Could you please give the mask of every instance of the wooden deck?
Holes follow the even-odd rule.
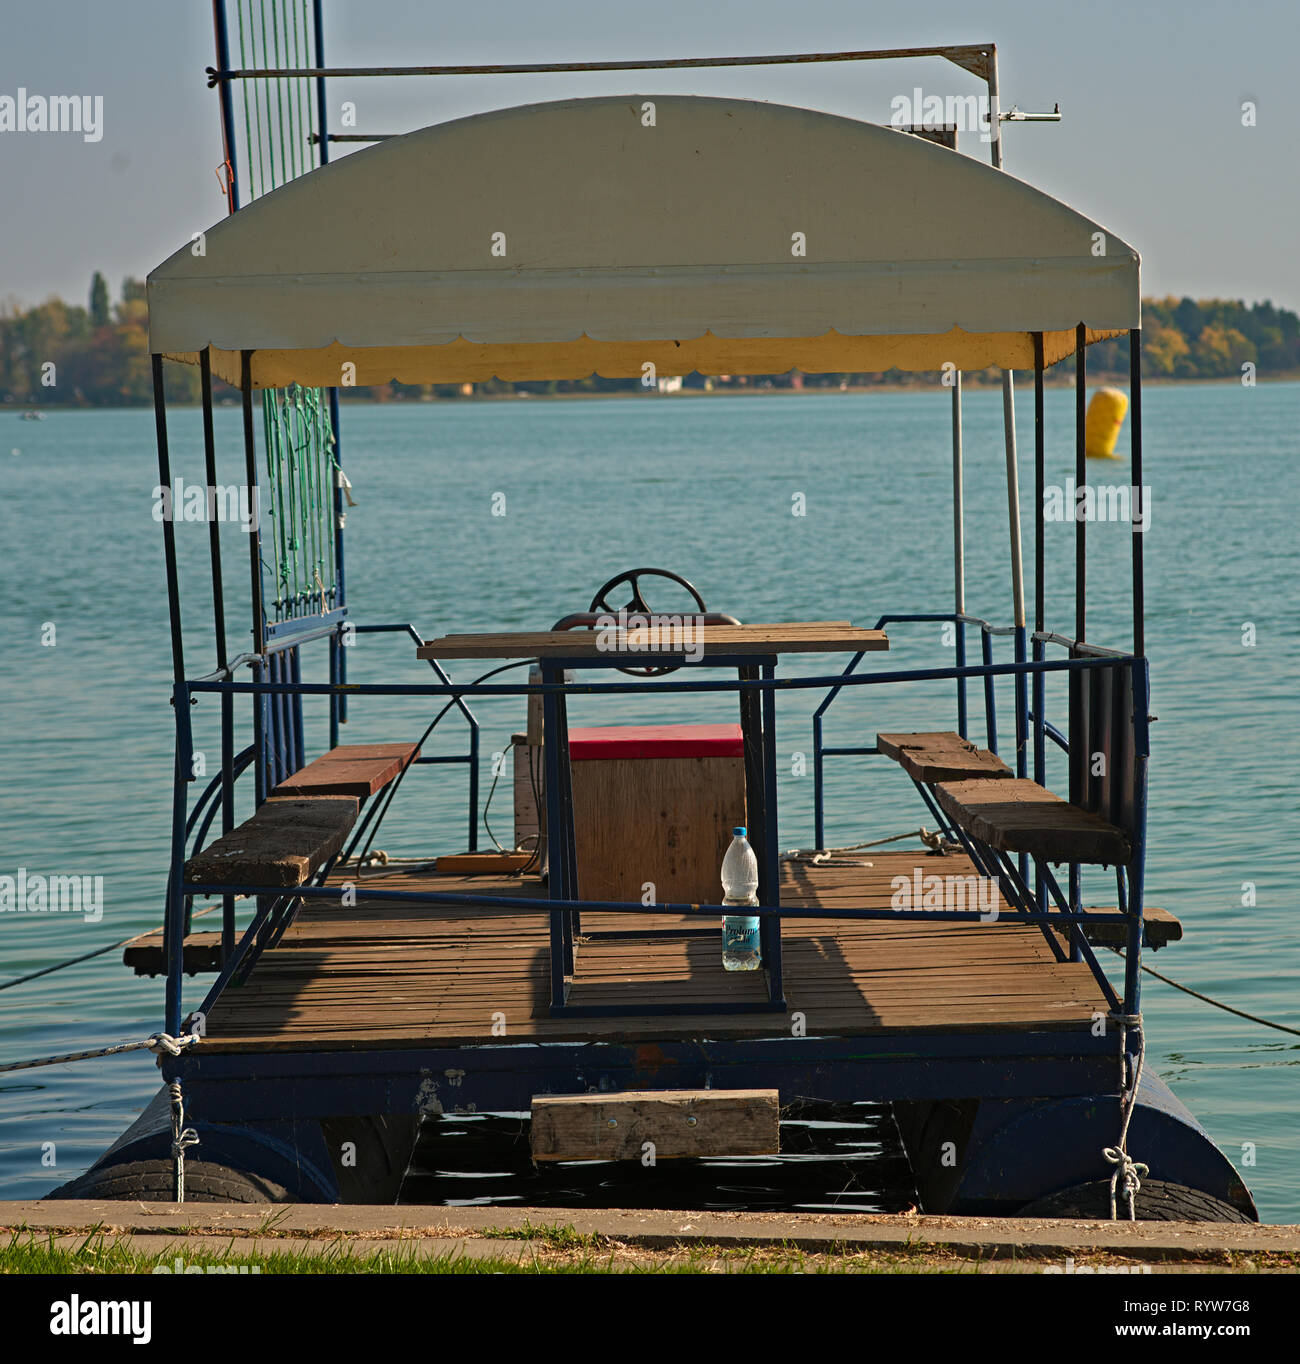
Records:
[[[335,1050],[553,1041],[634,1041],[691,1037],[734,1038],[790,1035],[790,1020],[780,1013],[553,1019],[548,1016],[547,916],[498,908],[416,906],[366,900],[361,887],[356,907],[309,903],[276,948],[264,955],[246,985],[227,990],[208,1017],[204,1051]],[[798,919],[783,924],[786,997],[791,1011],[804,1013],[807,1035],[864,1035],[917,1030],[970,1031],[1087,1028],[1105,1002],[1086,965],[1057,962],[1038,928],[1015,923],[1007,906],[996,924]],[[764,974],[722,971],[718,934],[684,939],[612,939],[580,942],[571,1004],[755,1001],[764,997]],[[871,855],[871,867],[820,867],[783,863],[783,905],[889,907],[891,877],[971,874],[965,857],[890,852]],[[441,876],[398,870],[363,886],[537,896],[545,891],[535,879]],[[688,925],[699,928],[709,921],[589,911],[582,920],[583,933]],[[494,1015],[504,1015],[507,1035],[493,1034]]]

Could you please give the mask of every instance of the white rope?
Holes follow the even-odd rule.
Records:
[[[1113,1167],[1110,1183],[1110,1217],[1112,1221],[1118,1220],[1118,1195],[1121,1183],[1130,1221],[1136,1221],[1135,1199],[1143,1178],[1149,1174],[1148,1166],[1131,1158],[1126,1149],[1129,1127],[1135,1106],[1144,1061],[1145,1039],[1141,1014],[1125,1015],[1112,1013],[1110,1017],[1120,1025],[1120,1056],[1125,1075],[1120,1099],[1121,1113],[1121,1127],[1118,1145],[1102,1149],[1104,1157]],[[1138,1028],[1138,1047],[1131,1078],[1127,1074],[1127,1033],[1130,1026]]]
[[[822,849],[791,849],[782,855],[782,861],[801,862],[817,866],[851,866],[872,867],[873,862],[847,857],[852,853],[916,837],[929,849],[942,854],[961,850],[959,845],[954,844],[922,826],[916,830],[884,838],[841,847]]]
[[[185,1202],[185,1149],[198,1144],[200,1139],[195,1129],[184,1127],[184,1103],[181,1082],[176,1080],[169,1083],[168,1088],[171,1110],[172,1137],[171,1152],[174,1163],[174,1185],[175,1203]]]

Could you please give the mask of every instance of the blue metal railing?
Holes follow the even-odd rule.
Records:
[[[1129,930],[1123,1001],[1119,1001],[1084,937],[1083,926],[1090,920],[1079,905],[1077,867],[1072,867],[1068,894],[1064,893],[1041,859],[1035,859],[1038,885],[1030,893],[1023,859],[1020,868],[947,822],[920,787],[938,822],[962,841],[976,866],[997,879],[1005,899],[1023,921],[1038,924],[1056,952],[1059,946],[1049,930],[1055,925],[1067,934],[1072,958],[1086,962],[1112,1006],[1134,1015],[1138,1007],[1137,963],[1141,948],[1142,865],[1145,851],[1146,661],[1095,648],[1085,652],[1072,642],[1051,636],[1050,642],[1067,644],[1076,656],[1063,660],[1020,660],[1014,663],[854,673],[859,654],[840,675],[784,678],[770,675],[720,680],[629,682],[451,683],[437,667],[438,682],[423,684],[349,684],[267,680],[235,681],[234,672],[248,657],[207,678],[175,684],[174,695],[177,723],[177,771],[171,877],[165,935],[168,977],[167,1024],[174,1033],[180,1026],[184,905],[189,893],[264,896],[208,998],[211,1002],[238,969],[247,972],[256,956],[281,931],[302,899],[341,896],[341,888],[316,885],[285,892],[283,888],[248,886],[182,886],[186,834],[191,825],[185,811],[184,788],[192,752],[190,704],[200,694],[251,695],[263,703],[281,698],[352,695],[444,697],[459,704],[477,735],[477,725],[463,699],[470,696],[582,695],[756,690],[772,705],[777,691],[830,689],[814,717],[818,725],[829,704],[845,687],[940,680],[963,684],[977,678],[985,684],[986,706],[996,700],[990,683],[1006,675],[1018,681],[1018,699],[1025,695],[1024,681],[1033,679],[1036,699],[1048,672],[1080,673],[1120,665],[1132,668],[1140,718],[1132,857],[1120,877],[1127,875]],[[919,911],[852,911],[818,907],[818,917],[902,917]],[[384,892],[381,898],[431,904],[448,902],[448,896],[425,892]],[[983,638],[1012,632],[969,618],[938,615],[908,618],[980,625]],[[552,913],[594,907],[576,898],[539,900],[538,911]],[[678,907],[603,902],[598,908],[631,912],[682,912]],[[1045,737],[1050,731],[1039,703],[1033,712],[1037,732]],[[797,912],[766,905],[759,913],[777,919]],[[367,626],[372,632],[402,630],[419,640],[412,626]],[[820,748],[820,757],[833,752],[877,753],[875,748],[833,750]],[[960,911],[924,911],[930,917],[961,917]],[[1018,720],[1018,734],[1028,733],[1028,708]],[[1052,728],[1053,740],[1068,748],[1066,737]],[[1050,638],[1035,636],[1036,650]],[[533,906],[511,898],[519,909]],[[476,894],[464,902],[484,903]],[[714,906],[697,912],[719,913]]]
[[[410,623],[350,625],[341,610],[322,617],[289,620],[272,625],[264,654],[246,653],[190,684],[192,691],[215,690],[222,694],[221,723],[222,765],[187,812],[185,792],[194,777],[190,716],[177,716],[177,763],[183,749],[188,755],[177,769],[173,799],[173,854],[167,894],[169,907],[180,897],[184,928],[177,941],[190,931],[193,892],[179,883],[175,852],[178,840],[175,821],[183,816],[180,847],[194,834],[191,857],[200,851],[219,811],[224,832],[231,828],[235,781],[251,767],[256,775],[256,804],[260,804],[273,788],[306,764],[302,697],[313,694],[313,686],[302,682],[299,648],[305,643],[328,637],[330,641],[330,747],[337,746],[342,704],[348,694],[361,690],[338,680],[344,671],[336,656],[344,652],[340,637],[345,629],[355,634],[405,632],[420,646],[425,642]],[[467,752],[416,758],[417,765],[466,763],[469,770],[469,850],[477,848],[480,741],[480,724],[461,698],[455,703],[470,729]],[[240,689],[234,678],[246,667],[253,673],[254,742],[235,755],[233,742],[233,699]],[[228,963],[235,951],[235,901],[244,891],[223,892],[223,960]],[[378,800],[369,806],[358,838],[381,807]],[[450,678],[436,661],[429,660],[441,683],[451,685]],[[266,915],[257,914],[245,936],[266,922]],[[249,947],[246,940],[237,960],[244,961]],[[188,737],[183,747],[179,741],[183,729]],[[395,784],[387,791],[390,803]]]
[[[1149,746],[1146,711],[1146,660],[1044,630],[1029,636],[1023,626],[1000,627],[962,613],[881,616],[876,629],[892,622],[954,622],[959,649],[963,647],[966,624],[980,629],[987,747],[998,753],[995,680],[1004,671],[1012,674],[1015,688],[1016,776],[1025,777],[1032,733],[1034,782],[1045,786],[1045,747],[1048,737],[1069,755],[1070,738],[1046,719],[1046,673],[1055,669],[1044,657],[1048,643],[1068,650],[1065,671],[1078,673],[1084,664],[1124,664],[1134,669],[1134,723],[1138,741],[1134,778],[1134,846],[1129,865],[1117,869],[1120,909],[1129,915],[1128,956],[1139,958],[1142,938],[1141,893],[1145,859],[1146,769]],[[1005,855],[980,846],[944,815],[922,783],[913,783],[943,834],[960,843],[979,869],[998,880],[1004,897],[1012,904],[1033,903],[1050,946],[1060,956],[1059,946],[1044,923],[1054,900],[1061,910],[1081,911],[1082,865],[1068,864],[1068,893],[1063,894],[1043,859],[1034,858],[1034,890],[1028,890],[1030,857],[1022,853],[1014,869]],[[879,746],[829,746],[824,743],[824,715],[864,655],[857,654],[813,716],[814,783],[814,833],[817,848],[825,847],[825,757],[879,755]],[[1069,929],[1069,960],[1087,963],[1113,1008],[1121,1008],[1081,929]],[[1005,670],[992,667],[992,638],[1009,635],[1015,638],[1016,663]],[[1126,965],[1124,1013],[1137,1013],[1139,967]],[[964,683],[971,670],[953,669],[957,677],[959,731],[965,739],[967,714]],[[1033,658],[1025,668],[1026,650],[1032,642]],[[1032,681],[1032,707],[1026,682]]]

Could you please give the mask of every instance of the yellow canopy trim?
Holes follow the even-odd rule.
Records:
[[[993,366],[1024,371],[1033,368],[1033,337],[1027,333],[969,333],[958,329],[936,336],[844,336],[832,331],[817,337],[773,338],[719,338],[710,333],[685,341],[603,342],[584,336],[570,342],[477,344],[461,339],[435,346],[349,348],[337,344],[312,351],[256,350],[250,359],[253,388],[279,388],[295,382],[321,387],[376,386],[392,381],[409,384],[580,379],[595,374],[605,378],[665,377],[690,373],[748,375],[777,374],[796,369],[806,373],[876,373],[888,370],[939,371],[948,363],[967,371]],[[1049,366],[1074,353],[1075,332],[1065,330],[1044,333],[1044,361]],[[212,372],[235,387],[240,387],[240,353],[212,348]],[[1117,330],[1087,330],[1087,344],[1124,334]],[[198,364],[199,352],[181,352],[166,358]]]

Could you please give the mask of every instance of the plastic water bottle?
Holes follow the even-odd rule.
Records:
[[[756,856],[747,839],[744,825],[733,828],[733,840],[723,859],[721,874],[725,906],[757,906],[758,866]],[[736,915],[725,916],[722,923],[722,953],[724,969],[730,971],[753,970],[760,968],[759,915]]]

